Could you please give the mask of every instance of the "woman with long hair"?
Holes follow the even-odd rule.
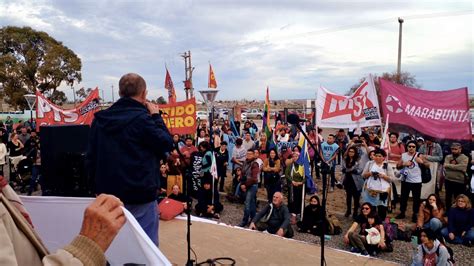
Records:
[[[281,192],[280,172],[281,168],[280,160],[276,150],[273,149],[269,151],[269,155],[264,161],[263,167],[264,183],[265,187],[267,191],[267,198],[269,203],[271,203],[275,192]]]
[[[321,235],[322,230],[321,229],[323,219],[324,215],[323,215],[319,197],[316,194],[310,197],[309,203],[304,209],[304,215],[302,221],[297,223],[297,225],[302,233],[310,233],[314,235]]]
[[[343,179],[342,183],[346,192],[346,210],[345,217],[349,217],[350,214],[351,216],[352,198],[354,201],[354,205],[353,209],[354,216],[359,208],[361,191],[364,183],[364,180],[361,175],[362,171],[362,168],[359,163],[359,157],[358,152],[356,147],[353,146],[349,147],[346,155],[342,163],[342,167]]]
[[[376,207],[368,202],[364,202],[361,206],[360,210],[360,214],[354,217],[354,221],[351,226],[343,237],[344,243],[351,246],[351,252],[357,253],[361,253],[363,255],[367,255],[369,254],[365,245],[368,241],[364,241],[368,231],[364,230],[369,228],[374,224],[379,225],[381,224],[381,219],[377,216]],[[385,241],[384,237],[383,226],[381,226],[380,231],[381,238],[378,245],[380,249],[385,249]],[[369,223],[369,219],[373,219],[372,223],[373,224]],[[355,231],[360,227],[359,233]]]
[[[438,195],[434,194],[430,194],[427,199],[423,201],[420,205],[418,215],[417,224],[417,228],[429,228],[435,232],[439,231],[445,223],[444,215],[445,211],[445,207]]]

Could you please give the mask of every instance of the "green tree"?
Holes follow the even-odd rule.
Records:
[[[65,95],[55,91],[63,81],[70,86],[76,82],[81,82],[81,60],[74,52],[44,32],[35,30],[29,27],[18,27],[8,26],[0,28],[0,83],[3,83],[5,101],[14,107],[26,107],[26,102],[23,98],[24,93],[34,93],[36,89],[52,97],[51,100],[60,105],[60,103]]]
[[[166,99],[162,96],[161,96],[156,100],[157,104],[167,104],[167,103]]]
[[[397,72],[387,73],[389,72],[385,72],[379,77],[386,80],[409,87],[416,88],[420,88],[420,85],[417,83],[415,75],[412,74],[408,72],[401,72],[399,76]],[[350,95],[354,93],[355,91],[365,79],[365,77],[364,77],[360,79],[358,83],[354,84],[346,94],[346,95]],[[374,76],[375,86],[377,90],[379,90],[378,75],[372,75]]]
[[[88,88],[86,89],[83,87],[81,88],[75,92],[75,93],[77,97],[77,101],[80,102],[84,101],[90,94],[92,90],[92,88]]]

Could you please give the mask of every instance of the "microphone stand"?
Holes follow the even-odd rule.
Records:
[[[323,177],[322,184],[323,182],[323,191],[322,204],[321,204],[323,216],[321,232],[320,240],[321,244],[321,266],[325,266],[325,258],[324,254],[325,244],[325,239],[326,217],[326,213],[327,191],[327,175],[322,175]],[[315,146],[310,140],[306,133],[302,129],[301,125],[298,122],[294,124],[297,128],[302,133],[306,140],[308,142],[315,152],[320,150],[315,148]],[[313,156],[316,156],[316,152],[315,155]]]

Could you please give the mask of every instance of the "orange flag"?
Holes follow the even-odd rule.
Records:
[[[217,88],[217,84],[213,70],[211,64],[209,64],[209,73],[208,88]]]
[[[174,85],[172,81],[171,77],[167,68],[166,69],[165,85],[165,89],[169,90],[168,91],[168,98],[169,98],[168,102],[171,103],[175,103],[176,101],[176,95]]]

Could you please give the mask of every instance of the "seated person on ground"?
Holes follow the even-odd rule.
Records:
[[[442,229],[441,232],[445,240],[450,243],[457,244],[463,244],[467,246],[471,246],[474,242],[474,209],[471,208],[471,203],[468,197],[461,193],[457,198],[453,206],[448,213],[448,226]]]
[[[198,202],[195,207],[197,215],[203,217],[220,218],[220,213],[223,209],[223,205],[219,201],[218,193],[214,193],[214,198],[213,196],[213,192],[211,188],[212,178],[209,173],[206,173],[202,181],[203,183],[198,195]]]
[[[359,253],[359,252],[364,255],[368,255],[367,249],[361,250],[360,247],[353,245],[353,240],[357,241],[360,239],[359,235],[366,235],[367,233],[365,229],[369,228],[369,215],[376,214],[376,209],[377,208],[366,202],[361,205],[361,213],[355,217],[353,223],[347,232],[344,236],[344,242],[348,245],[352,245],[351,251]],[[378,225],[382,223],[379,218],[375,216],[374,220],[374,224]],[[381,241],[383,246],[382,249],[386,248],[385,247],[385,242]],[[357,234],[356,230],[360,225],[360,230]]]
[[[421,244],[417,248],[416,252],[413,257],[412,266],[438,265],[452,265],[448,260],[450,257],[448,250],[440,241],[436,239],[436,234],[430,228],[426,228],[421,230],[420,237]]]
[[[385,234],[383,226],[375,212],[370,212],[367,217],[367,224],[362,224],[361,227],[363,229],[358,235],[354,232],[349,233],[349,240],[352,247],[351,252],[359,253],[359,252],[363,255],[367,255],[376,256],[381,250],[385,248]]]
[[[181,194],[180,188],[179,186],[175,184],[172,188],[172,194],[171,192],[168,196],[169,199],[172,199],[183,203],[185,210],[186,208],[186,197],[182,192]]]
[[[435,232],[439,231],[445,223],[445,219],[443,216],[445,212],[444,204],[442,203],[440,198],[435,194],[430,194],[427,199],[420,204],[417,223],[417,228],[429,228]]]
[[[309,233],[316,235],[320,235],[322,226],[323,216],[322,210],[320,205],[320,201],[318,196],[315,195],[310,198],[310,204],[305,207],[303,215],[303,220],[297,223],[300,230],[300,232]]]
[[[290,224],[290,214],[286,205],[283,204],[283,196],[281,192],[275,192],[273,198],[272,203],[268,205],[264,208],[255,216],[250,225],[249,228],[253,230],[265,231],[265,230],[272,234],[275,234],[279,236],[283,236],[288,238],[292,238],[294,234]]]

